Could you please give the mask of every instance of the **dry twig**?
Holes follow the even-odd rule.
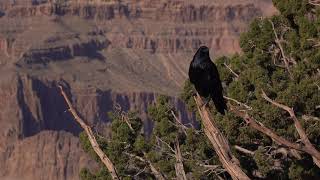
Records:
[[[239,75],[232,70],[230,66],[229,66],[225,63],[223,63],[226,68],[237,78],[239,78]]]
[[[125,152],[123,152],[127,155],[140,161],[148,164],[150,168],[150,169],[155,177],[156,177],[157,180],[165,180],[165,179],[161,172],[160,172],[154,167],[150,161],[139,156],[136,156],[136,155]]]
[[[252,107],[247,105],[247,104],[240,102],[238,100],[231,98],[227,96],[222,96],[226,99],[232,101],[241,106],[243,106],[248,110],[252,110]]]
[[[183,132],[186,136],[187,134],[186,130],[189,128],[187,127],[182,123],[181,123],[173,111],[171,109],[171,114],[172,114],[176,122],[175,125],[179,127]]]
[[[281,43],[282,39],[279,39],[278,35],[275,29],[274,23],[270,20],[268,21],[271,23],[275,38],[275,42],[279,48],[282,56],[282,59],[287,70],[290,76],[290,78],[294,78],[293,77],[290,70],[289,63],[290,60],[289,59],[285,54],[284,49]],[[296,62],[293,59],[290,61]]]

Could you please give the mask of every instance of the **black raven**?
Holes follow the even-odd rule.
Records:
[[[217,68],[210,58],[209,53],[209,48],[205,46],[201,46],[197,51],[192,60],[190,64],[189,71],[189,78],[191,82],[195,87],[200,96],[206,98],[206,101],[205,105],[212,99],[214,103],[216,108],[220,113],[224,115],[227,108],[226,104],[224,100],[222,92],[223,90],[221,82]]]

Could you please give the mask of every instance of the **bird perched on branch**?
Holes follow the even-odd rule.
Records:
[[[218,112],[224,115],[227,108],[226,104],[224,100],[222,92],[223,90],[221,82],[217,68],[210,58],[209,53],[209,48],[205,46],[201,46],[194,55],[193,59],[190,64],[189,71],[189,78],[191,82],[195,87],[200,96],[205,99],[205,105],[212,99]]]

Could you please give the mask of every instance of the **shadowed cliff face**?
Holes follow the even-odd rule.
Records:
[[[77,137],[81,130],[67,111],[67,107],[56,86],[56,82],[63,82],[67,92],[79,114],[92,126],[102,134],[108,134],[106,125],[109,121],[107,115],[107,111],[112,111],[117,104],[124,110],[136,110],[145,121],[145,131],[150,132],[152,127],[152,121],[147,118],[146,113],[148,105],[153,102],[158,94],[170,95],[178,111],[180,119],[186,123],[194,120],[193,115],[187,112],[183,104],[177,97],[187,76],[187,70],[194,52],[200,45],[205,44],[210,47],[213,56],[224,55],[240,51],[238,43],[239,34],[245,30],[248,24],[254,17],[267,16],[275,13],[270,0],[201,0],[150,0],[112,1],[105,2],[95,1],[89,3],[84,0],[65,1],[64,3],[48,0],[0,0],[0,124],[0,179],[78,179],[79,170],[83,167],[98,167],[81,149]]]
[[[81,149],[77,137],[82,130],[67,110],[67,106],[56,85],[56,81],[33,77],[23,74],[18,74],[14,73],[6,74],[1,73],[3,78],[0,85],[0,95],[7,101],[1,102],[0,123],[3,133],[0,134],[0,159],[2,159],[0,166],[0,177],[6,178],[41,179],[47,176],[50,179],[77,179],[80,168],[88,166],[96,167],[97,165],[88,158]],[[152,124],[147,118],[146,115],[148,104],[152,103],[155,99],[156,94],[151,92],[115,92],[111,90],[104,91],[97,88],[87,88],[79,87],[77,84],[71,83],[65,86],[65,90],[73,102],[80,115],[93,127],[102,134],[107,134],[105,123],[109,122],[107,112],[114,110],[115,105],[119,105],[124,111],[133,110],[137,110],[145,121],[145,131],[150,133]],[[172,98],[173,102],[179,110],[178,114],[189,122],[193,120],[191,114],[186,112],[183,103],[176,98]],[[36,167],[41,167],[41,172],[37,172]],[[25,172],[30,167],[32,171]],[[27,154],[32,154],[33,159]]]

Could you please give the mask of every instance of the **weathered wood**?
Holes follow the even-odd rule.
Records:
[[[68,110],[69,110],[75,119],[84,130],[87,135],[91,145],[94,150],[108,170],[114,180],[119,180],[119,178],[116,170],[115,167],[112,162],[108,157],[101,149],[90,127],[90,126],[87,125],[84,120],[79,117],[76,111],[73,107],[72,104],[68,98],[66,94],[63,90],[63,88],[59,85],[58,87],[60,88],[61,92],[69,108]]]
[[[182,154],[181,155],[180,147],[179,143],[178,138],[176,138],[174,146],[175,148],[175,155],[176,159],[175,168],[177,179],[178,180],[187,180],[186,175],[184,170]]]
[[[204,127],[204,131],[206,135],[210,141],[223,166],[231,176],[233,180],[248,180],[250,179],[242,170],[240,166],[239,160],[232,154],[228,141],[220,131],[217,127],[214,121],[210,115],[208,110],[206,106],[202,106],[202,101],[199,95],[197,93],[197,97],[194,97],[195,100],[197,104],[198,110],[200,114]]]

